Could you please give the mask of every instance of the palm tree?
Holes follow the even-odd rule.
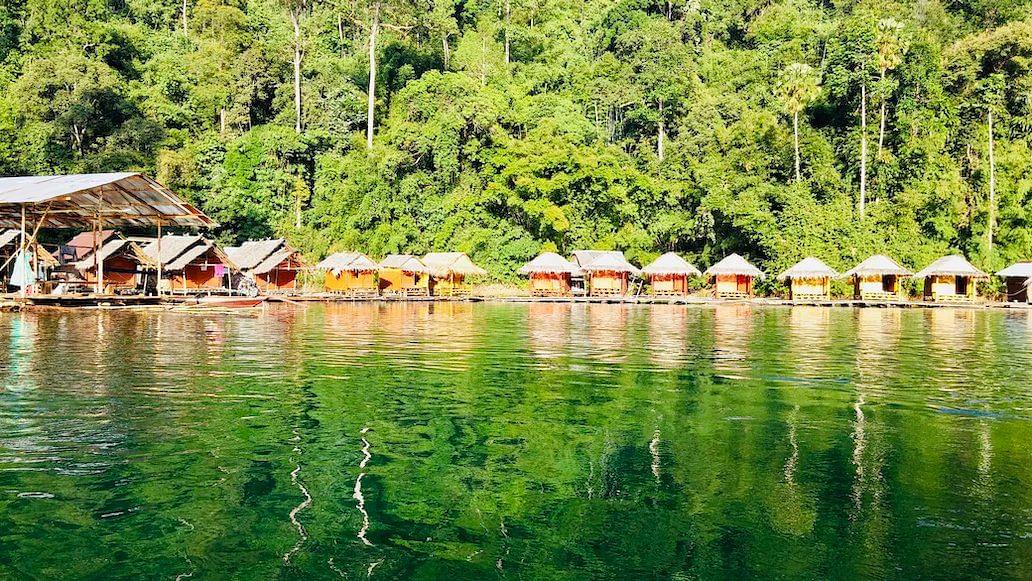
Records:
[[[787,112],[793,116],[795,163],[796,182],[801,181],[799,137],[799,114],[813,101],[820,95],[821,90],[818,75],[812,67],[804,63],[792,63],[782,72],[781,80],[778,86],[778,96]]]
[[[909,49],[909,43],[903,35],[904,25],[892,18],[885,18],[878,22],[876,31],[877,63],[880,75],[879,86],[881,90],[880,123],[877,159],[882,153],[885,132],[886,114],[886,104],[888,96],[888,92],[885,81],[887,72],[896,68],[903,62],[903,58]]]

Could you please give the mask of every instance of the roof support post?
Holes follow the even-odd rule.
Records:
[[[156,291],[157,297],[161,296],[162,265],[161,241],[162,239],[162,223],[160,219],[157,219],[157,239],[156,243],[157,251],[157,262]]]
[[[26,249],[26,212],[25,203],[21,203],[21,208],[20,244],[20,252],[23,256]],[[21,288],[20,293],[23,298],[27,296],[27,285],[23,284]],[[20,267],[19,261],[16,257],[16,267]],[[26,275],[23,271],[22,276]]]

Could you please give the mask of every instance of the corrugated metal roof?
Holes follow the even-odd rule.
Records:
[[[59,228],[74,228],[94,223],[99,213],[105,225],[153,226],[159,221],[167,226],[211,227],[217,225],[209,217],[164,186],[143,174],[129,172],[113,173],[10,177],[0,178],[0,227],[20,227],[22,204],[30,205],[26,208],[30,223],[36,224],[42,220],[44,227]]]

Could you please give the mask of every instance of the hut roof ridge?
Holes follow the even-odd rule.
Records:
[[[394,269],[416,273],[426,273],[430,271],[425,264],[416,256],[408,254],[389,254],[379,264],[380,268],[387,269]]]
[[[466,275],[486,275],[487,273],[484,269],[475,264],[464,252],[432,252],[424,255],[422,261],[427,267],[432,275],[440,277],[451,274]]]
[[[965,258],[961,255],[949,255],[940,258],[914,275],[916,278],[924,278],[930,276],[968,276],[976,278],[988,278],[987,274],[974,266]]]
[[[861,276],[877,276],[881,275],[912,276],[913,273],[888,256],[880,254],[876,254],[869,257],[842,275],[844,277]]]
[[[838,272],[833,269],[821,260],[815,257],[810,256],[803,259],[777,276],[778,280],[786,280],[796,278],[821,278],[826,277],[833,278],[838,276]]]
[[[550,274],[561,273],[575,274],[580,272],[580,268],[557,253],[551,252],[546,252],[539,255],[521,267],[518,272],[521,274],[544,273]]]
[[[742,275],[753,276],[761,279],[765,278],[765,274],[761,270],[750,263],[744,258],[737,253],[733,253],[710,267],[705,271],[705,275],[709,276],[722,275]]]
[[[267,239],[263,240],[249,240],[244,242],[239,246],[225,248],[225,251],[239,268],[245,271],[249,271],[266,262],[269,257],[281,251],[286,245],[285,239]]]
[[[649,275],[664,275],[679,274],[699,276],[702,274],[696,267],[674,252],[667,252],[642,269],[642,272]]]
[[[364,254],[360,252],[352,251],[340,252],[332,254],[316,265],[316,268],[320,270],[328,270],[337,273],[345,271],[363,272],[379,270],[379,266]]]

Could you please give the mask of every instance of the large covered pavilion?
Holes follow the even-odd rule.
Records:
[[[15,228],[20,230],[19,249],[32,247],[40,230],[44,228],[71,229],[92,229],[94,233],[93,255],[102,243],[101,232],[109,227],[152,227],[157,229],[160,241],[162,227],[210,228],[218,225],[197,208],[152,178],[136,172],[9,177],[0,178],[0,227]],[[96,291],[99,295],[104,286],[103,261],[96,267]],[[156,270],[160,281],[162,266],[159,262]]]

